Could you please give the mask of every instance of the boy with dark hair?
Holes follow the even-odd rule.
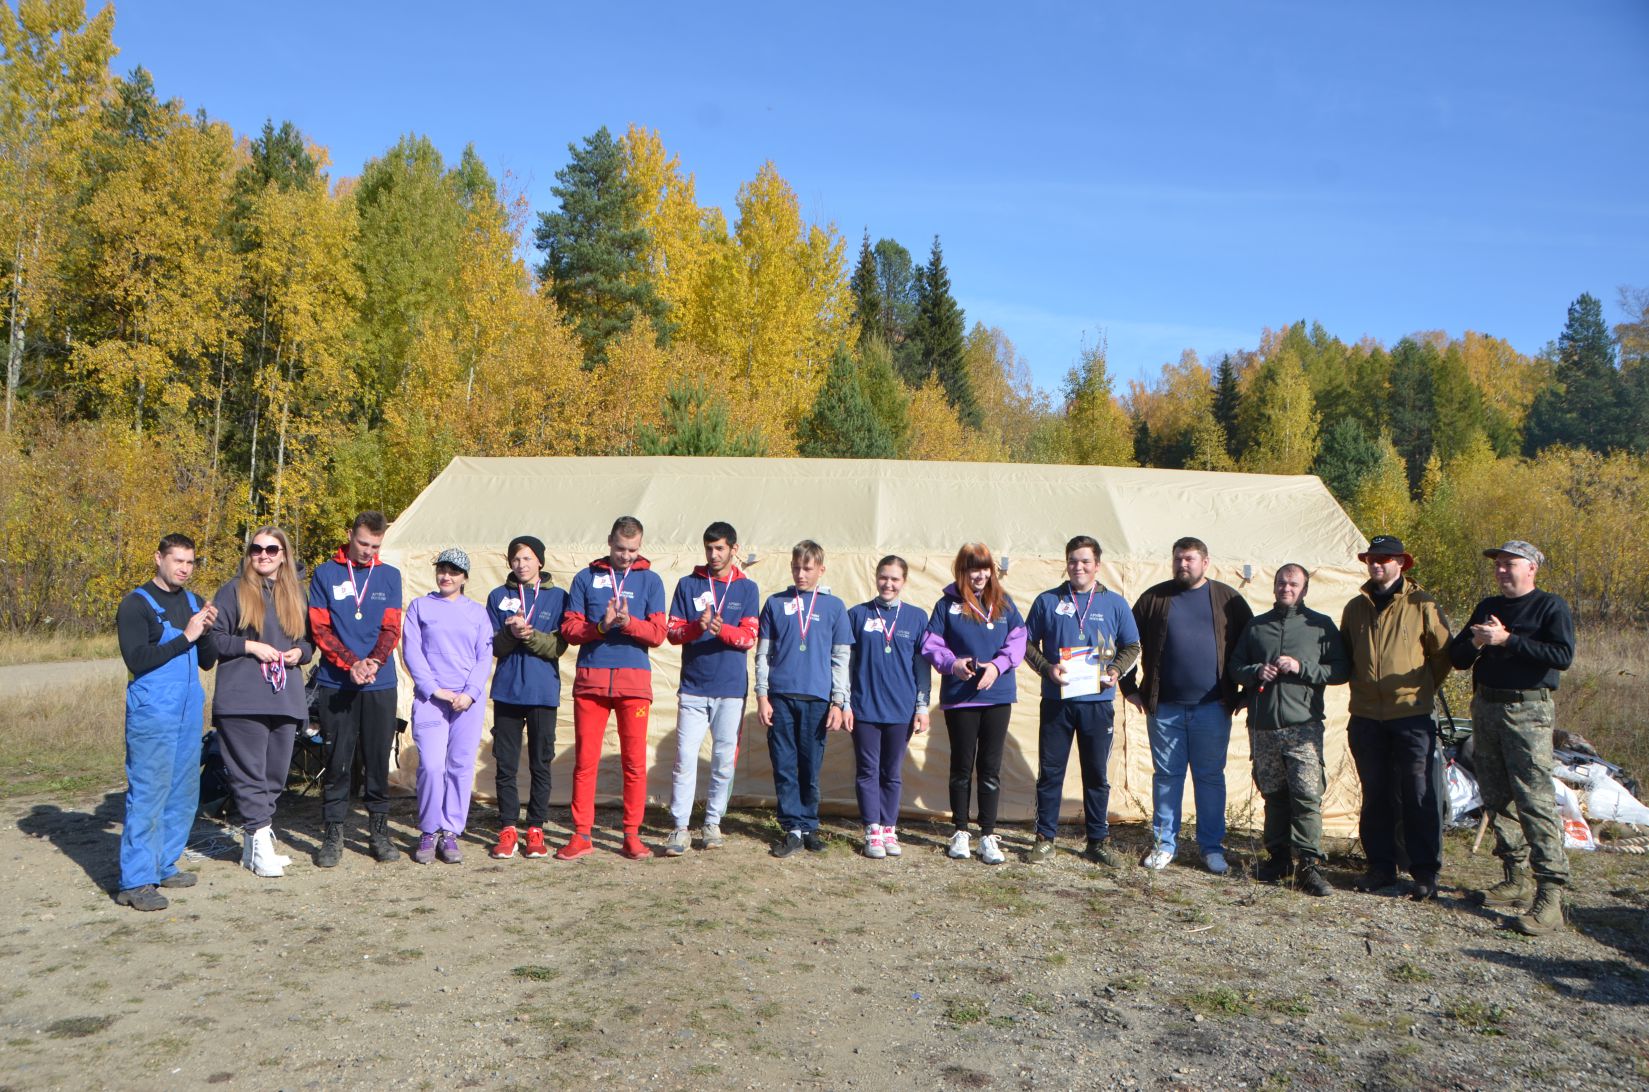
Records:
[[[706,731],[712,736],[711,775],[703,828],[703,849],[714,849],[724,845],[719,823],[725,812],[735,769],[748,682],[746,656],[756,643],[760,600],[757,586],[737,566],[738,532],[729,524],[718,520],[705,529],[703,540],[706,561],[676,585],[668,620],[668,641],[682,648],[676,739],[677,749],[672,782],[673,830],[663,849],[667,857],[684,854],[690,842],[689,824],[696,791],[698,756]]]

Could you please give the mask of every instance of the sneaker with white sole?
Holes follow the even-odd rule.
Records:
[[[887,857],[899,857],[902,853],[902,848],[898,840],[895,827],[883,827],[881,833],[884,852]]]
[[[1172,863],[1174,855],[1171,851],[1158,847],[1146,856],[1141,863],[1144,867],[1154,870],[1162,870]]]
[[[707,823],[702,829],[702,849],[711,850],[722,848],[726,843],[719,824]]]
[[[968,832],[959,830],[952,835],[947,850],[947,856],[953,859],[970,859],[972,855],[970,836]]]
[[[1203,853],[1203,862],[1208,871],[1215,875],[1226,875],[1229,871],[1229,865],[1222,850],[1214,850]]]
[[[1006,859],[1000,845],[1000,841],[997,835],[991,834],[982,836],[980,843],[980,858],[983,863],[990,865],[1003,864]]]
[[[673,829],[664,844],[664,856],[669,857],[676,857],[684,855],[690,847],[690,833],[687,827]]]
[[[887,855],[880,826],[876,824],[870,824],[865,827],[864,855],[868,858],[875,859],[884,859]]]

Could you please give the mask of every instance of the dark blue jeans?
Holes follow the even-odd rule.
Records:
[[[1091,840],[1108,838],[1108,804],[1110,788],[1106,771],[1113,738],[1114,701],[1068,701],[1045,698],[1040,705],[1039,774],[1036,787],[1037,803],[1036,833],[1047,839],[1055,837],[1073,736],[1077,745],[1082,781],[1086,837]]]
[[[767,733],[769,754],[774,776],[777,817],[781,828],[785,833],[817,831],[819,824],[819,781],[826,740],[826,724],[829,708],[828,700],[792,695],[769,695],[773,710],[773,722]]]
[[[1415,876],[1435,876],[1441,869],[1442,825],[1430,764],[1433,759],[1434,720],[1428,714],[1380,721],[1358,716],[1349,718],[1348,740],[1363,791],[1359,834],[1371,869],[1397,871],[1397,830],[1400,819],[1409,866]]]

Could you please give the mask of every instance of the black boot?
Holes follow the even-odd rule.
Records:
[[[315,863],[318,867],[327,868],[335,867],[340,863],[343,850],[343,840],[342,823],[329,822],[325,824],[322,843],[315,857]]]
[[[1255,869],[1255,878],[1258,882],[1267,883],[1275,883],[1288,876],[1290,869],[1290,860],[1286,851],[1282,853],[1271,852]]]
[[[1296,889],[1305,894],[1316,897],[1324,897],[1332,894],[1332,889],[1319,870],[1317,861],[1312,858],[1301,858],[1296,867],[1294,879]]]
[[[369,818],[369,845],[372,856],[379,862],[398,861],[403,853],[392,841],[389,834],[386,814],[371,814]]]

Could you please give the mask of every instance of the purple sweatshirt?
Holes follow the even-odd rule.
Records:
[[[414,699],[428,702],[437,688],[467,694],[477,703],[482,703],[492,662],[493,630],[484,605],[461,595],[449,601],[432,592],[413,601],[407,609],[403,622],[402,659],[414,683]]]
[[[931,614],[921,649],[923,656],[941,674],[940,705],[942,709],[1015,703],[1017,696],[1015,670],[1026,654],[1027,632],[1022,616],[1011,598],[1004,595],[1003,612],[988,624],[968,611],[954,583],[948,586]],[[958,659],[971,658],[980,666],[989,663],[996,667],[1000,676],[988,691],[979,692],[977,675],[965,683],[950,673]]]

